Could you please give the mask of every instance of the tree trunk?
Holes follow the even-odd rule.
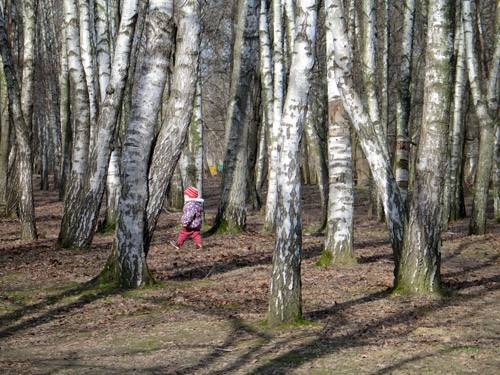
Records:
[[[179,13],[178,19],[176,48],[172,79],[172,93],[167,104],[165,119],[157,138],[149,171],[149,197],[147,209],[147,231],[145,237],[147,250],[166,196],[171,178],[177,164],[192,116],[195,96],[200,46],[200,8],[197,0],[189,0],[182,3],[182,7],[176,9]]]
[[[111,68],[110,49],[111,51],[109,36],[109,23],[107,11],[108,4],[108,0],[95,0],[95,11],[96,43],[97,66],[98,74],[100,103],[102,103],[106,96],[106,91],[110,78]]]
[[[472,97],[480,125],[480,141],[478,166],[475,179],[474,190],[474,196],[470,223],[469,228],[469,233],[477,235],[486,233],[486,213],[489,184],[493,162],[495,135],[495,119],[489,111],[487,94],[482,90],[480,81],[482,76],[481,69],[481,64],[476,55],[475,48],[475,27],[473,26],[474,6],[471,0],[465,0],[462,4],[462,12],[464,32],[467,69]],[[497,34],[495,39],[495,43],[499,43],[499,32],[497,24]],[[492,64],[499,64],[498,60]]]
[[[467,82],[465,60],[464,41],[462,28],[460,19],[455,21],[460,25],[455,29],[459,31],[455,34],[457,49],[453,105],[451,128],[451,140],[449,168],[449,192],[448,196],[449,202],[449,209],[448,216],[449,220],[456,220],[464,217],[464,196],[460,193],[462,189],[462,164],[465,135],[464,106],[464,98],[466,95],[466,86]]]
[[[193,186],[197,188],[199,192],[199,197],[203,197],[203,156],[204,152],[203,137],[203,119],[202,104],[201,81],[200,75],[198,77],[196,87],[196,92],[194,100],[194,106],[193,113],[189,127],[187,137],[181,157],[180,163],[186,167],[181,169],[181,173],[184,187]]]
[[[8,169],[8,163],[10,148],[10,123],[8,105],[7,83],[5,78],[2,59],[0,57],[0,217],[5,216],[7,203]]]
[[[246,224],[247,170],[248,151],[247,142],[249,121],[253,108],[253,101],[252,94],[256,76],[259,10],[260,2],[256,0],[240,0],[238,10],[238,18],[234,45],[230,95],[230,103],[226,115],[226,150],[225,154],[221,196],[217,215],[211,232],[226,230],[236,232],[244,229]]]
[[[273,101],[272,122],[269,139],[269,148],[268,187],[266,201],[266,211],[264,229],[270,231],[274,229],[277,204],[277,189],[278,157],[278,150],[281,131],[281,121],[283,108],[284,88],[284,48],[283,27],[282,23],[283,15],[283,9],[282,0],[273,0],[273,47],[272,51],[273,55]]]
[[[13,66],[11,53],[8,46],[5,21],[0,11],[0,47],[7,86],[8,97],[17,145],[17,172],[19,193],[19,216],[21,223],[21,239],[33,240],[37,238],[33,197],[32,172],[33,174],[31,142],[31,129],[25,118],[30,119],[32,108],[32,97],[27,93],[32,86],[34,26],[35,21],[33,3],[27,0],[23,4],[23,13],[25,22],[24,27],[23,85],[24,89],[21,93]]]
[[[88,0],[78,0],[79,27],[80,37],[80,53],[84,71],[88,94],[88,99],[90,111],[90,121],[89,150],[93,150],[97,134],[97,126],[96,128],[98,114],[97,97],[95,78],[94,49],[93,43],[94,37],[94,30],[92,27]]]
[[[439,293],[441,289],[440,268],[440,249],[442,222],[441,203],[447,168],[447,150],[449,119],[449,109],[451,101],[450,69],[453,49],[452,17],[454,13],[450,0],[436,0],[429,3],[428,18],[428,27],[423,116],[416,166],[416,176],[411,201],[410,212],[401,259],[399,266],[395,288],[398,292],[413,293]]]
[[[390,237],[392,243],[395,265],[399,264],[399,257],[403,241],[405,211],[401,201],[399,191],[390,166],[390,159],[385,142],[381,145],[379,132],[380,124],[374,126],[354,87],[352,76],[352,55],[345,31],[343,7],[341,0],[329,0],[326,4],[327,18],[329,22],[329,26],[335,36],[333,40],[335,64],[334,73],[329,69],[328,74],[334,74],[336,81],[341,93],[343,104],[358,134],[361,146],[365,154],[376,184],[378,193],[382,200]]]
[[[281,125],[283,129],[279,158],[278,191],[278,201],[276,223],[276,237],[273,256],[273,268],[271,278],[268,322],[271,326],[296,321],[302,317],[301,285],[301,260],[302,240],[301,205],[301,188],[299,156],[300,152],[299,146],[303,131],[305,114],[314,60],[314,47],[316,34],[317,4],[315,0],[298,0],[297,5],[297,29],[291,63],[289,84],[287,92]]]
[[[166,81],[171,50],[171,41],[173,10],[173,1],[150,0],[146,24],[146,38],[147,42],[145,54],[140,70],[135,98],[133,99],[129,123],[124,142],[122,161],[122,186],[118,210],[118,222],[113,251],[101,276],[117,282],[121,287],[134,288],[149,284],[153,282],[146,263],[145,238],[147,224],[146,217],[146,208],[148,197],[148,168],[155,130],[157,115]]]
[[[70,201],[66,199],[63,220],[59,237],[59,244],[64,247],[73,247],[85,248],[90,247],[96,226],[110,159],[112,139],[114,135],[127,79],[132,43],[136,21],[137,11],[137,0],[129,0],[123,3],[122,16],[122,21],[120,25],[113,62],[113,66],[105,100],[102,104],[97,125],[98,135],[89,162],[88,181],[86,185],[82,185],[78,194]]]
[[[410,142],[409,131],[409,127],[411,104],[411,98],[410,87],[412,72],[412,60],[413,38],[415,7],[415,0],[404,0],[404,16],[402,37],[401,56],[400,74],[397,101],[396,132],[395,173],[395,177],[400,190],[403,202],[406,206],[408,191]]]

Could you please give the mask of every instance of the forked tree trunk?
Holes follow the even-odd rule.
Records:
[[[315,0],[298,0],[297,5],[297,29],[291,63],[290,76],[281,125],[283,129],[283,133],[279,157],[278,192],[278,202],[276,222],[276,236],[273,257],[273,266],[271,278],[268,323],[274,325],[296,321],[302,317],[301,284],[301,261],[302,241],[301,204],[300,200],[301,192],[300,167],[299,157],[300,153],[299,146],[303,131],[305,113],[307,105],[307,97],[310,89],[312,72],[314,61],[317,13],[317,4]]]
[[[138,9],[138,0],[128,0],[123,3],[122,14],[122,20],[118,34],[113,62],[113,66],[105,100],[102,104],[97,125],[98,133],[95,144],[90,157],[87,176],[88,182],[80,187],[79,191],[70,201],[66,198],[65,207],[59,240],[59,244],[64,247],[73,247],[86,248],[90,246],[96,227],[101,202],[105,185],[111,152],[111,145],[117,122],[126,84],[132,44]]]
[[[277,189],[278,157],[278,149],[281,130],[281,121],[283,108],[284,86],[284,43],[282,19],[283,19],[283,7],[282,0],[273,0],[273,46],[272,50],[273,56],[273,100],[272,123],[269,134],[269,148],[268,187],[266,201],[266,209],[264,229],[270,231],[274,229],[277,201]]]
[[[124,142],[122,161],[122,187],[118,210],[118,224],[112,253],[104,270],[101,277],[118,283],[121,287],[134,288],[153,283],[146,261],[145,243],[144,239],[147,232],[146,209],[148,198],[148,168],[155,130],[157,115],[166,81],[171,50],[171,35],[173,27],[173,1],[155,0],[150,0],[146,23],[146,38],[147,42],[145,54],[140,71],[137,84],[136,97],[133,99],[129,123]]]
[[[495,118],[493,117],[497,112],[497,108],[489,108],[487,94],[482,90],[481,85],[482,74],[481,63],[476,54],[475,47],[475,28],[473,24],[473,20],[475,16],[473,0],[464,0],[462,4],[462,12],[464,32],[466,57],[466,61],[470,86],[473,101],[480,126],[480,135],[479,158],[474,187],[474,196],[470,223],[469,228],[469,233],[477,235],[486,233],[486,211],[487,205],[488,191],[493,161],[495,137]],[[500,35],[499,24],[497,24],[497,34],[495,38],[495,44],[499,43]],[[497,55],[497,61],[493,61],[491,72],[497,71],[495,65],[499,63]],[[496,75],[493,80],[496,84]],[[500,12],[497,5],[497,13]]]
[[[416,173],[403,249],[396,280],[395,291],[407,293],[439,293],[441,289],[440,265],[441,255],[440,250],[442,222],[442,207],[441,203],[444,184],[447,173],[448,130],[450,117],[449,108],[451,101],[450,68],[452,60],[453,40],[452,16],[454,11],[450,0],[436,0],[429,3],[426,60],[426,71],[424,85],[424,97],[423,118],[417,158]]]
[[[11,116],[13,122],[17,147],[17,171],[19,195],[18,207],[21,224],[21,239],[33,240],[37,238],[33,197],[32,176],[33,172],[31,143],[31,128],[25,119],[31,119],[32,103],[32,96],[28,91],[32,91],[33,69],[33,55],[34,27],[34,10],[32,1],[27,0],[23,3],[24,29],[23,83],[24,89],[22,93],[19,87],[16,74],[13,67],[11,51],[9,50],[5,23],[2,12],[0,12],[0,47],[8,93],[9,107],[12,111]]]
[[[166,106],[165,121],[162,125],[160,132],[157,138],[149,170],[149,198],[146,212],[147,222],[147,231],[145,235],[145,243],[146,253],[162,208],[171,178],[177,164],[192,116],[195,96],[200,46],[200,6],[197,0],[182,1],[182,6],[175,9],[178,14],[177,37],[175,57],[175,64],[172,77],[171,95]]]

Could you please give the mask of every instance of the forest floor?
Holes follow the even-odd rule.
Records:
[[[159,283],[156,287],[132,291],[109,289],[85,289],[80,287],[100,271],[110,253],[112,234],[98,234],[90,251],[57,249],[54,245],[63,208],[55,193],[37,191],[36,209],[40,240],[20,241],[17,220],[0,219],[0,371],[5,374],[170,374],[215,374],[238,373],[273,374],[498,374],[500,366],[500,224],[489,223],[489,233],[484,236],[467,236],[467,220],[453,223],[443,235],[442,274],[444,283],[453,292],[442,298],[390,295],[393,263],[385,225],[367,219],[364,191],[358,192],[355,225],[355,249],[359,263],[350,267],[316,267],[324,237],[306,234],[304,238],[302,272],[304,323],[270,330],[265,324],[273,243],[273,236],[261,233],[262,219],[256,212],[249,215],[247,232],[236,235],[217,235],[204,239],[204,251],[196,251],[192,242],[178,252],[167,244],[176,235],[180,213],[163,214],[148,259],[148,264]],[[320,214],[320,206],[315,187],[305,186],[303,207],[306,232],[316,224]],[[211,180],[207,190],[207,218],[215,214],[218,196],[218,180]]]

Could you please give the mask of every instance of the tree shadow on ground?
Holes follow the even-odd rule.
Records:
[[[40,302],[22,307],[12,312],[0,316],[0,339],[10,336],[21,331],[39,326],[59,318],[63,314],[69,313],[95,301],[118,293],[124,290],[112,287],[97,289],[93,283],[88,282],[66,290],[58,294],[49,296],[45,298]],[[80,296],[76,301],[49,309],[33,317],[23,320],[26,317],[31,314],[36,314],[41,310],[57,304],[67,298],[75,297]]]

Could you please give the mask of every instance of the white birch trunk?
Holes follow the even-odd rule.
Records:
[[[95,16],[96,20],[95,24],[96,28],[96,49],[97,61],[98,77],[100,101],[101,104],[106,96],[106,90],[109,82],[111,69],[110,47],[108,19],[107,9],[108,7],[108,0],[95,0]]]
[[[25,119],[25,112],[27,118],[32,118],[28,115],[32,109],[32,96],[28,95],[27,90],[32,90],[33,71],[34,31],[34,10],[32,1],[27,0],[23,4],[24,34],[23,75],[23,81],[24,91],[20,89],[13,65],[11,52],[8,46],[5,22],[2,12],[0,12],[0,48],[7,87],[9,106],[14,127],[15,137],[17,145],[17,155],[18,168],[17,173],[19,193],[18,207],[21,224],[21,239],[33,240],[37,238],[33,197],[32,173],[33,174],[31,142],[31,128]],[[22,99],[27,100],[23,104]]]
[[[378,193],[382,200],[396,265],[399,261],[399,255],[402,247],[404,224],[404,207],[401,203],[400,193],[392,173],[389,154],[385,143],[381,144],[378,130],[381,125],[374,125],[362,103],[358,94],[354,89],[352,77],[352,54],[345,30],[343,7],[341,0],[329,0],[325,7],[330,28],[335,36],[333,40],[335,65],[334,72],[344,106],[358,135],[361,146],[365,154],[377,188]]]
[[[281,131],[281,121],[283,108],[284,88],[284,53],[283,42],[284,44],[282,18],[283,20],[283,9],[282,0],[273,0],[273,91],[273,116],[271,129],[269,139],[269,146],[270,152],[269,159],[268,188],[266,200],[266,211],[264,229],[270,231],[274,229],[277,201],[277,191],[278,155],[278,150]]]
[[[352,165],[352,154],[350,124],[343,106],[340,94],[335,78],[334,63],[334,50],[333,41],[335,36],[331,18],[327,18],[326,25],[326,43],[328,82],[328,110],[329,114],[328,121],[328,153],[329,187],[327,234],[325,241],[324,250],[320,264],[327,265],[332,263],[339,264],[351,264],[356,262],[353,247],[353,225],[354,199]],[[331,7],[331,1],[326,1],[325,7]]]
[[[102,276],[106,276],[117,282],[121,287],[134,288],[149,284],[153,282],[146,263],[146,255],[144,244],[147,223],[146,218],[146,208],[148,197],[148,168],[155,130],[156,120],[167,76],[169,59],[171,51],[171,39],[173,11],[173,1],[155,0],[150,0],[146,23],[146,35],[147,45],[137,84],[136,96],[133,98],[130,119],[123,147],[122,166],[122,187],[118,211],[118,222],[113,250]]]
[[[412,59],[414,21],[415,9],[415,0],[404,0],[404,15],[402,36],[401,57],[399,88],[397,97],[396,134],[395,173],[396,180],[400,189],[402,199],[405,206],[407,200],[409,177],[409,163],[410,149],[409,126],[411,99],[411,95],[410,91]]]
[[[90,7],[89,0],[78,0],[78,5],[80,41],[80,53],[85,75],[89,99],[90,117],[90,121],[89,150],[93,149],[97,134],[96,135],[97,128],[96,126],[98,113],[97,100],[97,94],[96,90],[94,56],[93,35],[94,31],[91,25]]]
[[[416,176],[414,184],[404,244],[395,287],[396,291],[406,293],[439,293],[441,289],[440,264],[441,256],[440,248],[442,224],[442,196],[447,173],[448,131],[450,115],[449,108],[451,100],[450,69],[453,47],[452,11],[451,0],[436,0],[429,3],[426,55],[426,69],[424,85],[424,105],[416,167]]]
[[[59,194],[59,199],[63,200],[69,183],[69,176],[71,172],[71,155],[72,133],[72,127],[70,122],[71,118],[70,113],[70,81],[68,67],[68,60],[65,28],[63,28],[61,32],[62,36],[61,47],[59,81],[60,109],[60,127],[62,151],[61,170]]]
[[[189,124],[192,117],[197,78],[198,62],[200,47],[200,8],[197,0],[182,1],[182,6],[176,9],[178,13],[177,37],[175,57],[175,65],[173,69],[171,92],[166,108],[165,120],[157,137],[149,171],[149,198],[146,212],[147,218],[147,231],[145,235],[146,252],[168,190],[169,183],[178,161],[186,135]]]
[[[85,248],[90,246],[95,231],[111,153],[111,145],[117,122],[126,84],[134,32],[137,16],[138,0],[126,0],[123,5],[122,12],[122,18],[116,44],[115,54],[113,60],[113,66],[105,100],[102,104],[97,124],[98,134],[95,145],[92,151],[88,167],[88,179],[85,186],[80,186],[80,192],[70,200],[66,199],[65,206],[59,239],[59,244],[64,247],[74,247]],[[76,161],[73,157],[73,166]],[[74,116],[78,116],[78,111]]]
[[[273,75],[272,54],[270,44],[268,14],[266,6],[266,0],[261,0],[260,6],[259,31],[260,74],[262,91],[263,122],[260,133],[260,137],[258,159],[258,166],[256,176],[256,187],[259,193],[264,183],[264,179],[265,159],[269,160],[271,152],[268,152],[267,158],[264,154],[271,146],[268,141],[270,133],[272,132],[273,120]]]
[[[472,21],[475,17],[474,5],[471,0],[464,0],[462,4],[462,11],[466,57],[466,61],[472,98],[480,125],[480,141],[478,166],[475,179],[474,190],[474,196],[470,223],[469,228],[469,233],[477,235],[486,233],[486,210],[489,184],[493,162],[495,135],[495,119],[488,106],[487,92],[483,91],[481,87],[481,62],[479,61],[475,51],[475,28]],[[493,64],[499,64],[496,60]],[[495,41],[498,43],[498,36]]]
[[[276,237],[273,258],[273,268],[271,278],[268,323],[274,325],[296,321],[302,317],[301,287],[301,257],[302,239],[301,206],[300,202],[301,192],[300,167],[300,141],[303,132],[304,120],[314,60],[317,14],[317,4],[315,0],[298,0],[297,5],[297,30],[291,63],[290,76],[281,125],[283,129],[283,140],[280,146],[278,184],[278,204],[276,222]]]

